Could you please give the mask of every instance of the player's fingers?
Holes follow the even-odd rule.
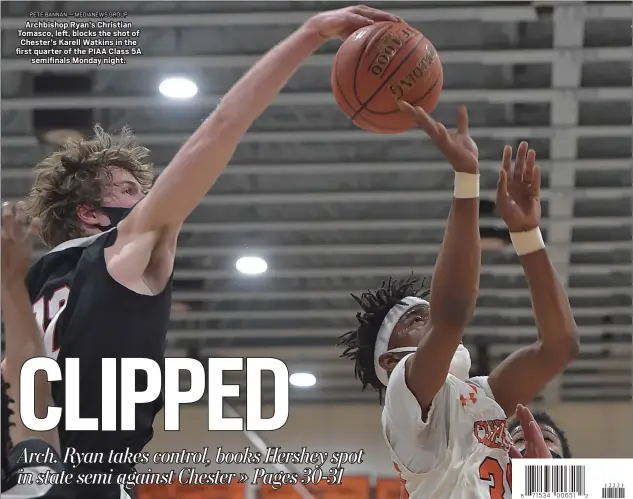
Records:
[[[500,200],[504,198],[508,195],[507,180],[508,177],[506,172],[504,169],[500,169],[499,176],[497,186],[497,200]]]
[[[522,428],[526,431],[528,427],[531,422],[536,422],[530,410],[526,407],[521,404],[518,404],[517,409],[517,415]]]
[[[529,425],[529,429],[531,445],[531,451],[530,455],[536,458],[551,458],[551,453],[548,448],[543,436],[542,432],[539,426],[535,421],[531,421]]]
[[[519,145],[517,150],[514,169],[513,175],[513,179],[520,181],[522,180],[525,171],[528,147],[528,142],[522,141]]]
[[[509,176],[511,171],[512,159],[512,148],[510,145],[506,145],[503,150],[502,163],[502,170],[505,171],[506,175]]]
[[[541,177],[541,172],[539,168],[535,167],[533,172],[532,181],[529,187],[529,195],[537,199],[540,199]]]
[[[525,170],[523,176],[523,182],[527,184],[532,184],[534,170],[536,163],[536,153],[534,149],[529,149],[526,156],[526,165]]]
[[[439,144],[446,144],[450,139],[451,134],[450,133],[445,126],[441,123],[437,123],[435,127],[437,136],[437,139],[436,139]]]
[[[533,444],[531,435],[526,434],[525,437],[525,443],[524,441],[525,449],[525,453],[524,457],[529,458],[535,458],[536,456],[535,452],[536,452]]]
[[[434,140],[437,136],[437,123],[420,107],[415,107],[403,100],[398,100],[398,107],[404,112],[410,115],[417,125],[421,128]]]
[[[522,427],[524,432],[525,452],[525,456],[530,458],[534,458],[538,457],[538,442],[543,438],[540,432],[540,428],[536,425],[536,431],[533,425],[534,421],[530,421],[527,425],[522,423]]]
[[[520,452],[513,446],[510,446],[509,453],[510,457],[513,458],[522,458],[522,456]]]
[[[39,234],[42,226],[40,218],[34,218],[29,224],[27,231],[26,237],[31,243]]]
[[[393,22],[401,22],[402,19],[392,14],[370,7],[363,5],[353,6],[350,10],[354,13],[362,16],[372,20],[376,22],[388,21]]]
[[[467,109],[465,105],[459,105],[457,113],[457,128],[459,133],[465,135],[469,135],[469,121]]]
[[[2,235],[6,238],[12,238],[14,235],[14,220],[13,207],[11,203],[5,202],[2,208]]]
[[[362,15],[351,12],[347,12],[345,20],[346,23],[343,35],[346,38],[359,29],[374,24],[373,20]]]
[[[526,436],[526,442],[534,442],[534,437],[539,438],[539,437],[534,435],[531,429],[531,424],[536,422],[532,414],[527,407],[520,404],[517,407],[517,416],[519,420],[521,426]],[[528,435],[531,435],[528,439]],[[526,448],[527,450],[527,443]]]
[[[24,225],[26,220],[25,206],[23,201],[19,201],[16,205],[15,216],[15,223],[14,228],[15,226],[16,235],[22,233],[24,229]]]

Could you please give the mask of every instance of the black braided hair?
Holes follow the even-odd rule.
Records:
[[[546,425],[553,429],[560,440],[562,448],[562,458],[572,458],[570,447],[565,433],[554,421],[548,413],[544,412],[532,413],[536,422],[540,425]],[[520,424],[518,419],[514,418],[508,425],[508,430],[511,434]]]
[[[374,292],[370,291],[362,293],[361,297],[351,294],[352,298],[360,305],[362,312],[358,312],[356,316],[359,323],[359,327],[340,336],[337,346],[343,346],[344,350],[340,357],[352,359],[355,363],[355,377],[361,381],[363,390],[370,386],[379,392],[381,402],[384,387],[374,371],[374,349],[379,330],[387,314],[395,305],[404,304],[401,300],[408,296],[425,297],[429,294],[429,290],[424,289],[425,279],[416,278],[412,275],[405,279],[399,280],[391,278],[381,283],[381,287]]]
[[[2,480],[8,475],[8,454],[13,446],[10,435],[10,427],[15,425],[11,420],[13,413],[11,405],[14,401],[9,397],[8,392],[9,385],[3,380],[1,382],[1,405],[0,409],[1,419],[1,442],[2,446],[1,451],[1,460]]]

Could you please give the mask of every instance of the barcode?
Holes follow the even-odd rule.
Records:
[[[530,496],[536,493],[574,493],[581,496],[585,495],[585,465],[526,465],[525,470],[525,479],[524,496]]]
[[[602,488],[602,499],[625,499],[625,487],[608,487],[606,486]]]

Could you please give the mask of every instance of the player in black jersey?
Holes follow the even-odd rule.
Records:
[[[34,432],[23,425],[21,419],[15,415],[19,410],[20,370],[24,362],[31,358],[45,356],[41,334],[31,311],[31,305],[24,281],[30,260],[32,244],[39,222],[34,219],[27,229],[24,223],[24,212],[20,204],[15,215],[12,206],[7,204],[3,208],[1,237],[2,241],[0,278],[2,294],[2,309],[5,326],[5,348],[10,360],[2,366],[2,448],[2,471],[1,494],[3,499],[73,499],[72,489],[66,485],[58,485],[37,482],[37,476],[47,472],[59,474],[64,470],[59,453],[59,438],[56,430],[45,432]],[[36,413],[41,415],[52,401],[47,379],[38,374],[35,379],[34,403]],[[29,459],[32,455],[47,456],[46,460],[36,462]],[[31,481],[23,479],[18,484],[18,478],[31,476]]]
[[[215,182],[231,158],[241,138],[303,62],[330,38],[345,38],[358,29],[380,21],[398,21],[395,16],[360,5],[316,15],[262,58],[224,97],[213,113],[186,142],[151,188],[152,176],[148,150],[136,144],[130,132],[126,130],[118,140],[95,127],[95,137],[89,140],[72,141],[37,165],[35,182],[27,199],[28,215],[42,219],[42,239],[52,250],[33,267],[27,280],[35,312],[45,333],[45,345],[63,367],[67,358],[80,357],[80,414],[84,417],[99,417],[101,413],[101,359],[105,357],[124,358],[145,357],[162,363],[170,309],[173,267],[178,233],[183,222]],[[67,431],[62,420],[60,435],[63,447],[73,447],[81,452],[139,452],[152,437],[152,423],[163,402],[157,401],[137,406],[135,432]],[[91,499],[119,497],[119,491],[100,487],[84,494]],[[55,383],[52,395],[59,406],[65,404],[64,384]],[[103,467],[121,473],[131,472],[131,464],[108,464]],[[135,381],[140,390],[147,382],[140,378]]]
[[[533,417],[541,432],[553,458],[573,458],[570,447],[565,433],[546,412],[535,412]],[[526,450],[526,433],[524,427],[518,419],[513,419],[508,426],[508,430],[516,448],[523,455]]]

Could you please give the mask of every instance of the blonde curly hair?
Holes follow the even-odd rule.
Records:
[[[86,205],[96,208],[101,207],[104,186],[111,182],[111,166],[125,170],[135,177],[144,189],[149,189],[154,181],[153,165],[149,157],[149,150],[137,144],[136,138],[128,127],[124,127],[118,136],[109,135],[99,124],[94,126],[94,136],[88,139],[70,140],[58,151],[52,154],[35,166],[34,171],[36,175],[34,183],[26,199],[26,211],[29,218],[39,217],[42,223],[41,238],[48,247],[54,247],[68,240],[85,236],[83,224],[77,213],[77,206]]]

